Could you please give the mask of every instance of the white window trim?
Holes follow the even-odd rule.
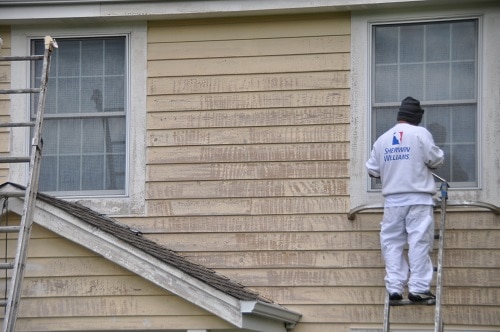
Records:
[[[479,84],[478,99],[478,146],[479,150],[478,175],[478,188],[469,189],[465,188],[449,188],[449,199],[463,201],[481,201],[496,204],[500,201],[500,169],[497,164],[500,159],[500,150],[498,146],[498,136],[497,132],[500,127],[500,113],[497,108],[500,103],[500,88],[498,79],[495,75],[500,71],[500,64],[497,60],[500,56],[500,47],[496,41],[500,39],[500,9],[497,5],[478,9],[464,8],[456,8],[452,10],[422,10],[383,12],[385,11],[368,11],[353,12],[351,20],[351,34],[352,38],[351,51],[351,94],[351,165],[350,184],[351,208],[355,208],[361,205],[383,203],[383,198],[380,192],[370,190],[370,182],[364,165],[371,151],[370,132],[370,90],[371,84],[370,79],[371,27],[372,23],[404,22],[461,18],[479,18],[480,31],[479,35],[478,80]]]
[[[81,36],[128,35],[128,66],[129,84],[127,93],[128,97],[127,130],[127,174],[125,194],[117,195],[81,196],[62,197],[71,201],[77,201],[82,204],[105,214],[119,216],[143,214],[145,210],[144,194],[145,190],[146,104],[147,23],[129,23],[123,24],[102,25],[93,24],[83,28],[70,26],[12,26],[12,55],[27,55],[30,51],[30,39],[35,38],[42,38],[47,34],[57,38]],[[28,118],[29,96],[21,95],[14,95],[11,100],[11,121],[18,122],[25,122]],[[30,72],[28,62],[13,62],[11,68],[11,81],[13,87],[29,87]],[[13,155],[27,155],[29,146],[26,130],[16,128],[12,131],[11,150]],[[12,165],[9,175],[12,182],[26,185],[27,169],[25,165]]]

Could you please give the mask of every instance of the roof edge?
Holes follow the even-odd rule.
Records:
[[[44,202],[37,200],[37,206],[34,216],[34,222],[43,227],[104,257],[114,263],[138,275],[160,287],[202,308],[235,326],[240,326],[242,320],[239,316],[239,310],[238,301],[225,294],[180,271],[174,267],[169,266],[134,247],[119,240],[112,239],[112,235],[85,224],[73,216],[65,216],[58,213],[57,209]],[[22,213],[23,200],[19,198],[10,198],[9,209],[19,214]]]
[[[0,22],[21,23],[28,21],[31,23],[38,20],[47,21],[53,23],[62,20],[104,20],[108,21],[112,19],[127,20],[183,19],[271,15],[336,12],[372,9],[377,8],[393,8],[409,6],[420,6],[465,3],[472,3],[472,0],[315,0],[305,1],[275,0],[271,1],[267,0],[213,0],[209,1],[197,0],[171,1],[103,0],[42,0],[38,1],[30,0],[8,0],[0,2]],[[486,2],[491,0],[480,0]]]
[[[236,327],[244,329],[250,327],[253,332],[281,332],[294,327],[302,315],[286,309],[276,304],[268,303],[261,299],[249,300],[239,300],[233,296],[225,293],[204,282],[161,260],[104,230],[98,228],[75,215],[51,203],[50,199],[58,200],[45,195],[39,194],[36,204],[34,219],[35,223],[55,233],[100,255],[114,263],[134,273],[166,290],[211,313]],[[22,214],[24,204],[22,197],[10,197],[9,209],[18,214]],[[24,187],[13,183],[5,183],[0,186],[0,192],[7,193],[24,192]],[[110,222],[116,222],[102,215]]]

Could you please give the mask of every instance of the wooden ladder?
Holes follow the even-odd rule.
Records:
[[[0,57],[0,61],[30,61],[43,60],[40,88],[16,89],[0,90],[0,94],[24,94],[39,93],[39,97],[36,114],[36,118],[34,122],[19,123],[6,123],[0,124],[0,127],[33,127],[33,131],[30,156],[26,157],[4,157],[0,158],[0,163],[29,163],[29,174],[24,195],[24,200],[23,211],[19,227],[5,226],[0,228],[0,232],[5,233],[18,233],[16,251],[14,261],[0,264],[0,268],[5,269],[11,269],[12,273],[6,299],[0,302],[0,304],[6,308],[2,327],[2,331],[7,332],[14,331],[17,317],[20,299],[22,284],[27,256],[27,250],[31,232],[37,192],[40,168],[42,145],[43,143],[41,137],[43,120],[51,57],[53,49],[57,47],[55,40],[49,36],[45,36],[45,49],[43,55],[20,56],[10,56]]]
[[[436,271],[436,299],[420,302],[412,302],[408,300],[392,301],[389,298],[389,294],[387,291],[386,294],[384,304],[384,313],[383,332],[390,332],[390,312],[391,306],[420,305],[435,305],[434,326],[434,332],[444,332],[444,323],[442,317],[441,305],[442,291],[442,273],[443,265],[444,243],[444,238],[446,215],[446,208],[448,196],[447,192],[449,186],[446,180],[434,174],[432,174],[442,182],[440,187],[441,197],[441,214],[440,219],[439,234],[437,237],[439,241],[438,252],[438,259]]]

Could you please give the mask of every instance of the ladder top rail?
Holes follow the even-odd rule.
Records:
[[[454,207],[467,208],[476,207],[483,208],[487,210],[491,211],[496,215],[500,215],[500,207],[490,203],[481,201],[454,200],[447,200],[447,207]],[[350,210],[347,215],[348,220],[354,221],[356,219],[356,215],[362,212],[372,210],[379,210],[384,208],[384,205],[381,203],[376,203],[374,204],[367,204],[358,206]],[[436,199],[434,201],[434,208],[439,209],[440,200]]]

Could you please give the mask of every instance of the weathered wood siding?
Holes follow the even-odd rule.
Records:
[[[150,22],[148,38],[147,218],[125,219],[159,242],[258,291],[281,304],[304,315],[295,332],[346,331],[355,326],[380,328],[383,320],[383,269],[378,236],[380,214],[362,215],[353,223],[345,218],[349,207],[349,147],[349,143],[350,67],[350,14],[335,15],[180,22]],[[456,326],[500,326],[498,313],[499,275],[499,218],[489,214],[450,214],[445,273],[444,320]],[[413,326],[433,322],[433,308],[407,308],[392,321]]]
[[[203,329],[230,328],[227,323],[194,305],[152,284],[98,255],[35,224],[29,246],[28,257],[18,321],[16,327],[20,331],[116,330],[165,329],[186,329],[186,321],[192,327]],[[0,257],[14,258],[16,242],[10,233],[6,254],[5,237],[0,238]],[[0,293],[5,293],[5,274],[0,275]],[[10,225],[18,224],[19,218],[11,214],[8,221]],[[7,221],[5,214],[0,222],[4,225]]]
[[[212,268],[287,307],[304,315],[294,332],[348,331],[352,328],[380,329],[383,319],[384,272],[378,237],[380,213],[362,214],[352,223],[345,216],[351,207],[349,199],[349,148],[350,126],[350,20],[347,14],[164,22],[150,21],[148,37],[147,134],[147,216],[120,218],[155,240],[191,259]],[[72,330],[99,328],[133,329],[147,321],[150,328],[183,328],[185,321],[197,321],[200,329],[228,329],[227,323],[146,282],[110,262],[37,226],[32,242],[19,324],[22,329]],[[498,330],[500,319],[498,312],[500,293],[500,218],[490,213],[449,213],[445,259],[444,322],[457,328]],[[430,329],[433,320],[433,307],[393,309],[395,326],[409,328],[424,325]],[[10,70],[0,65],[0,84],[9,83]],[[0,96],[0,116],[8,114],[9,101]],[[8,150],[8,138],[0,132],[0,153]],[[4,242],[0,241],[0,252],[5,256]]]
[[[0,56],[6,56],[10,55],[11,43],[10,26],[0,26],[0,37],[3,41],[3,44],[0,48]],[[10,69],[10,62],[0,61],[0,89],[10,89],[11,76]],[[10,95],[0,94],[0,123],[8,122],[10,117]],[[9,149],[9,128],[0,128],[0,156],[8,156],[10,152]],[[0,184],[8,180],[8,164],[0,164]]]

